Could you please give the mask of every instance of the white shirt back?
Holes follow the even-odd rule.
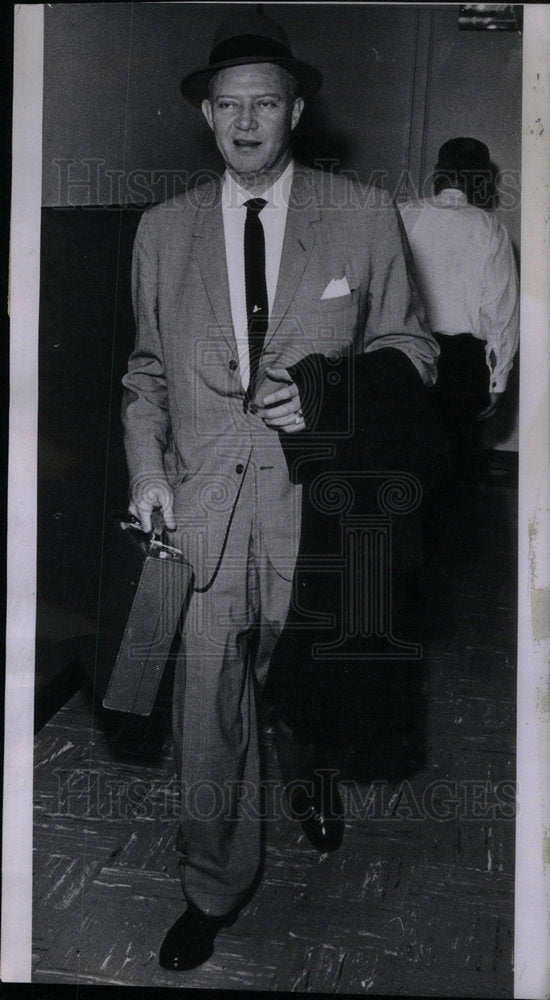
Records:
[[[413,255],[419,289],[425,304],[432,331],[448,335],[469,333],[487,343],[486,355],[491,373],[490,391],[503,391],[518,343],[519,331],[519,303],[517,274],[512,246],[507,233],[496,217],[485,211],[469,204],[464,193],[456,189],[446,188],[435,197],[407,203],[400,210]]]

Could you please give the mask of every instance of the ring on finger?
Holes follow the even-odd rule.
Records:
[[[303,414],[300,408],[299,410],[295,412],[295,423],[297,424],[301,422],[303,418]]]

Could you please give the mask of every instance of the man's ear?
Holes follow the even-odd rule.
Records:
[[[201,105],[201,109],[203,114],[212,130],[214,129],[213,120],[212,108],[211,103],[208,99],[204,99]]]
[[[294,102],[292,110],[291,125],[292,131],[296,127],[299,121],[304,108],[304,102],[303,98],[299,97]]]

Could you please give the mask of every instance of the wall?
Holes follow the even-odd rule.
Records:
[[[397,194],[400,180],[408,169],[413,187],[422,184],[431,170],[440,144],[452,135],[472,134],[487,142],[499,169],[519,172],[521,144],[521,39],[517,33],[458,31],[456,6],[409,6],[277,4],[264,6],[285,24],[297,55],[321,67],[326,78],[322,94],[308,111],[299,140],[300,151],[308,158],[336,159],[341,167],[355,170],[365,181],[376,174]],[[220,162],[201,115],[179,96],[180,77],[206,60],[213,31],[228,7],[239,9],[239,4],[83,4],[45,6],[44,205],[142,203],[151,199],[140,174],[160,173],[181,184],[198,171],[219,169]],[[506,221],[519,247],[519,205],[506,212]],[[153,194],[163,194],[160,182]]]
[[[440,145],[452,135],[473,135],[488,144],[494,164],[503,172],[501,202],[496,213],[508,229],[518,253],[520,245],[520,216],[519,181],[521,166],[521,39],[519,34],[510,32],[457,31],[455,10],[443,7],[432,12],[431,55],[427,86],[423,141],[422,178],[427,175],[435,163]]]
[[[207,59],[211,37],[220,18],[227,14],[227,7],[217,4],[136,4],[119,3],[54,5],[46,10],[46,55],[44,138],[44,205],[101,204],[144,199],[137,172],[150,175],[156,170],[183,182],[197,171],[220,168],[220,162],[200,113],[185,102],[179,92],[180,77]],[[300,139],[301,152],[309,158],[335,159],[367,179],[372,171],[385,171],[393,187],[407,160],[418,13],[411,8],[393,8],[390,28],[387,9],[353,6],[342,8],[278,4],[275,13],[286,25],[297,55],[322,67],[325,77],[324,95],[309,111]]]

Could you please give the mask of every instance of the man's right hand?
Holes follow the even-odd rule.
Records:
[[[172,490],[165,481],[157,483],[150,483],[136,491],[128,507],[129,512],[140,521],[143,531],[147,533],[152,531],[151,514],[154,509],[161,509],[165,525],[168,530],[175,530],[176,524],[174,513],[174,499]]]

